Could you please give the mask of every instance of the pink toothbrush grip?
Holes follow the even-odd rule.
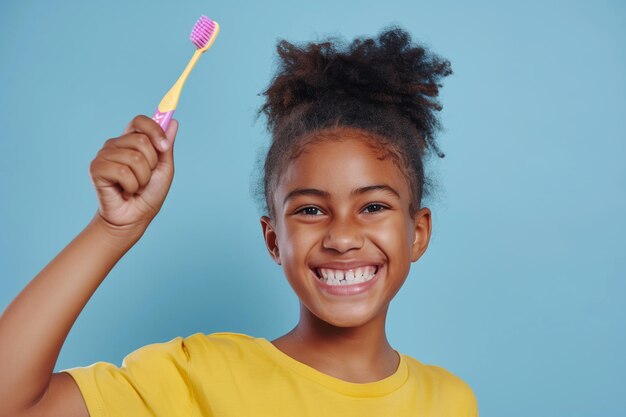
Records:
[[[154,120],[162,127],[163,131],[166,131],[172,117],[174,113],[174,110],[173,110],[166,112],[161,112],[157,109],[155,113],[152,118]]]

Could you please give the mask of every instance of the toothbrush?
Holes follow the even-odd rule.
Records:
[[[165,132],[167,128],[178,103],[181,91],[188,76],[202,54],[210,48],[219,32],[219,24],[205,16],[203,14],[195,24],[191,33],[190,39],[197,48],[184,70],[176,82],[165,95],[159,104],[155,113],[152,117],[162,128]]]

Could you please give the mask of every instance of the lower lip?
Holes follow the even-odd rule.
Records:
[[[355,284],[337,285],[330,285],[323,282],[313,273],[314,278],[322,290],[330,294],[335,295],[344,296],[348,296],[360,294],[365,292],[375,284],[381,271],[381,268],[379,268],[375,276],[371,280],[364,282]]]

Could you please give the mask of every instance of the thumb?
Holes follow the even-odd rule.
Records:
[[[174,144],[178,129],[179,125],[178,121],[172,118],[165,132],[169,145],[168,149],[165,152],[161,153],[162,158],[160,159],[164,162],[169,163],[173,163],[173,152]]]

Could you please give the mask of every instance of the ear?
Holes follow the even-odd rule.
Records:
[[[279,266],[281,263],[276,232],[270,218],[266,216],[261,216],[260,221],[266,246],[270,255]]]
[[[413,233],[413,240],[411,248],[411,261],[416,262],[423,254],[426,250],[428,246],[432,230],[432,221],[430,208],[420,208],[414,216]]]

